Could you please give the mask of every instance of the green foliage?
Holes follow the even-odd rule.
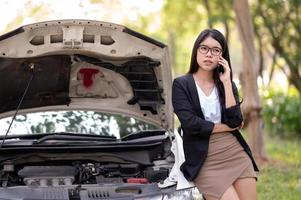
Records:
[[[163,10],[163,26],[165,31],[172,31],[176,32],[178,36],[182,36],[186,34],[188,33],[186,32],[196,32],[200,31],[200,27],[205,24],[202,23],[204,20],[206,16],[206,12],[204,8],[200,2],[198,1],[193,0],[189,1],[183,0],[174,1],[170,0],[166,0]]]
[[[259,177],[258,186],[258,190],[259,198],[257,199],[270,200],[299,200],[301,195],[301,184],[299,180],[298,179],[300,175],[301,171],[295,168],[293,170],[291,169],[279,168],[274,166],[270,166],[263,168],[261,172],[261,176]]]
[[[258,39],[261,43],[261,47],[266,52],[271,52],[274,54],[275,60],[273,64],[277,63],[283,71],[289,71],[285,73],[290,83],[294,85],[301,94],[301,75],[300,71],[301,67],[301,44],[301,35],[299,34],[301,30],[300,16],[301,8],[301,0],[291,0],[287,1],[281,0],[259,0],[253,4],[253,14],[255,31]],[[283,70],[287,68],[289,70]]]
[[[292,89],[288,94],[276,90],[270,89],[264,94],[263,99],[263,114],[265,121],[265,127],[271,134],[278,135],[282,137],[286,137],[301,136],[301,99],[300,94],[296,94],[298,93]]]
[[[289,139],[285,139],[277,137],[272,137],[274,138],[268,138],[266,145],[266,148],[270,157],[273,159],[280,161],[286,164],[287,165],[298,168],[301,170],[301,141],[293,139],[294,140]]]
[[[301,170],[301,142],[294,140],[281,139],[273,137],[274,138],[268,137],[270,138],[266,138],[266,144],[267,150],[269,157],[269,162],[265,164],[260,167],[261,169],[257,185],[259,199],[268,200],[299,200],[301,195],[301,176],[300,178]]]

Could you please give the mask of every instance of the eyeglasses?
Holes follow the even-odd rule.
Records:
[[[218,56],[222,53],[222,49],[221,49],[217,47],[215,47],[211,48],[205,45],[200,45],[198,49],[199,52],[203,54],[207,54],[209,50],[210,50],[210,51],[213,56]]]

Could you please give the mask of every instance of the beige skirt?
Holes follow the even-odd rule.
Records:
[[[209,142],[208,155],[203,165],[194,181],[193,181],[196,186],[200,192],[204,195],[209,195],[216,198],[221,198],[224,192],[239,178],[252,177],[257,178],[257,175],[253,168],[252,161],[237,140],[235,136],[230,133],[219,133],[217,134],[211,134]]]

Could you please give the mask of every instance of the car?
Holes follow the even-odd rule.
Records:
[[[172,79],[168,48],[165,44],[121,25],[106,22],[89,20],[56,20],[26,25],[0,36],[0,125],[1,129],[0,164],[0,199],[13,200],[19,199],[76,200],[95,200],[194,199],[197,194],[190,183],[186,183],[178,169],[183,156],[180,136],[174,129],[173,110],[171,102],[171,87]]]

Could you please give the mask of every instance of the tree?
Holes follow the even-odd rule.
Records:
[[[231,1],[227,1],[211,0],[212,1],[207,0],[203,0],[205,8],[207,12],[207,18],[208,23],[207,23],[209,28],[213,28],[213,26],[218,24],[221,23],[224,27],[225,33],[225,37],[227,41],[229,41],[230,29],[230,23],[233,22],[234,22],[233,11]]]
[[[176,74],[179,73],[183,73],[183,71],[187,71],[190,60],[188,59],[190,55],[190,51],[192,46],[192,41],[189,41],[198,34],[202,27],[206,26],[204,19],[206,19],[206,12],[198,12],[198,10],[202,10],[203,8],[199,1],[193,0],[190,1],[182,0],[175,1],[171,0],[166,0],[162,10],[162,30],[166,35],[169,48],[171,56],[171,64]]]
[[[255,157],[262,159],[266,159],[266,153],[264,147],[263,133],[262,128],[263,120],[261,114],[261,109],[262,109],[258,92],[257,78],[259,73],[259,66],[257,60],[258,60],[255,49],[254,44],[254,32],[250,14],[248,0],[234,0],[234,10],[236,15],[237,25],[239,29],[240,38],[242,43],[243,59],[243,73],[240,74],[240,80],[244,94],[243,112],[246,117],[246,121],[247,131],[249,135],[249,143]]]
[[[290,1],[276,0],[272,1],[268,0],[259,0],[254,6],[254,25],[256,26],[257,34],[260,48],[266,51],[272,47],[273,60],[270,77],[271,77],[275,66],[277,64],[287,77],[289,82],[296,87],[301,95],[301,34],[300,36],[301,28],[301,0],[288,0]],[[280,59],[285,62],[280,63]]]

